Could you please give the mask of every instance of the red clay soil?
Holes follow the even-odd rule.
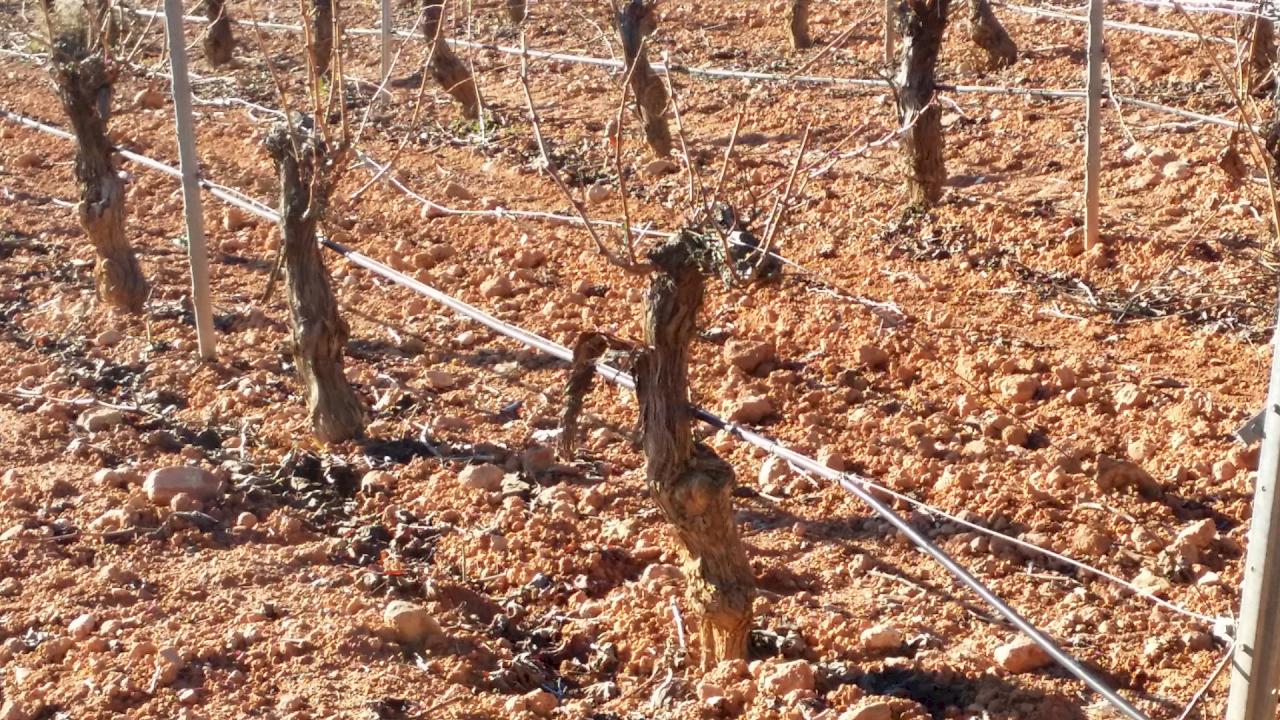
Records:
[[[219,361],[197,361],[177,182],[127,161],[129,232],[153,289],[145,317],[113,316],[94,302],[90,249],[74,217],[73,144],[0,120],[0,697],[5,718],[712,718],[1118,718],[1073,677],[1052,665],[1019,669],[1005,655],[1018,633],[852,496],[797,474],[722,433],[702,435],[738,472],[736,513],[760,588],[750,664],[727,663],[703,676],[672,535],[646,495],[633,396],[603,385],[588,396],[578,457],[562,464],[552,454],[567,368],[329,254],[335,289],[352,330],[346,372],[372,410],[367,441],[321,448],[311,438],[290,355],[283,293],[262,300],[279,230],[205,196]],[[674,77],[684,136],[699,184],[712,187],[736,116],[743,122],[725,196],[760,227],[811,124],[807,171],[776,245],[797,267],[751,290],[711,283],[691,366],[695,402],[727,416],[764,397],[760,431],[971,521],[1090,563],[1204,616],[1234,613],[1257,453],[1230,437],[1264,397],[1276,279],[1265,184],[1232,179],[1218,163],[1230,131],[1130,107],[1105,115],[1103,247],[1085,252],[1080,238],[1083,107],[1006,95],[946,94],[948,189],[942,206],[925,213],[905,206],[896,145],[858,149],[894,129],[886,92]],[[505,319],[566,344],[586,330],[640,338],[644,280],[608,265],[579,226],[507,216],[435,216],[392,187],[359,165],[346,171],[325,224],[330,236]],[[1153,718],[1177,718],[1226,649],[1207,623],[1170,611],[1099,578],[898,503],[898,511]],[[430,78],[415,122],[416,84],[400,84],[358,144],[415,192],[455,208],[570,209],[539,164],[513,56],[465,50],[487,104],[487,123],[467,126]],[[779,2],[667,3],[649,49],[685,64],[792,72],[852,25],[848,40],[804,71],[864,78],[884,72],[873,7],[813,3],[814,50],[788,52]],[[189,26],[204,176],[274,205],[275,176],[261,142],[272,116],[227,98],[280,107],[266,55],[302,104],[300,39],[237,28],[236,62],[213,70],[198,55],[199,26]],[[623,217],[607,128],[617,112],[622,75],[596,67],[533,61],[529,80],[554,160],[595,219]],[[1233,104],[1208,52],[1229,62],[1233,48],[1113,31],[1108,36],[1116,93],[1228,116]],[[1084,26],[996,10],[1024,52],[1015,67],[988,74],[960,19],[952,23],[939,73],[942,82],[1070,88],[1082,80]],[[137,21],[116,91],[112,126],[119,145],[174,164],[176,152],[159,22]],[[622,154],[632,221],[675,230],[689,214],[687,170],[651,177],[637,121],[627,115]],[[618,55],[603,3],[532,3],[530,47]],[[63,126],[45,69],[31,59],[0,53],[0,107]],[[484,2],[449,25],[453,34],[518,44],[503,7]],[[142,486],[154,469],[202,467],[200,490],[157,505]],[[5,48],[36,53],[34,5],[0,1]],[[377,44],[365,35],[349,40],[347,72],[367,80],[377,77]],[[1180,15],[1109,5],[1114,18],[1184,28]],[[1219,677],[1192,718],[1218,715],[1227,683]],[[260,1],[257,12],[296,23],[296,5]],[[418,68],[425,46],[408,43],[396,78]],[[348,27],[374,27],[371,7],[345,8]],[[352,80],[348,93],[358,120],[372,88]],[[1230,21],[1197,15],[1206,31],[1230,37]],[[1262,176],[1251,146],[1239,143],[1248,172]],[[893,304],[902,314],[874,312],[858,298]],[[253,4],[231,2],[233,16],[250,17]]]

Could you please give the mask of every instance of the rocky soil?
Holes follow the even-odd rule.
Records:
[[[280,290],[263,300],[279,230],[205,195],[220,360],[196,360],[178,183],[127,161],[129,233],[154,290],[143,317],[112,316],[93,299],[92,254],[75,219],[71,143],[0,120],[0,719],[69,718],[917,718],[1088,718],[1117,716],[855,498],[711,429],[700,435],[737,470],[736,513],[760,590],[749,659],[701,672],[674,538],[646,495],[633,397],[603,384],[588,396],[577,457],[554,455],[566,367],[329,254],[335,288],[352,331],[346,370],[372,415],[367,440],[324,448],[312,441],[288,346],[288,316]],[[1230,436],[1264,398],[1276,281],[1265,188],[1224,171],[1229,130],[1130,107],[1106,115],[1103,246],[1085,251],[1080,233],[1083,110],[1079,104],[1011,95],[945,94],[949,186],[943,205],[925,213],[905,206],[895,144],[872,144],[894,128],[893,105],[883,91],[674,77],[693,175],[712,187],[737,114],[743,122],[725,196],[761,224],[812,123],[811,151],[777,248],[791,261],[774,281],[747,290],[711,283],[691,366],[696,403],[976,525],[1077,558],[1203,617],[1231,616],[1236,606],[1257,451]],[[360,164],[346,171],[326,230],[333,238],[516,324],[566,344],[586,330],[640,338],[644,281],[610,267],[578,225],[529,217],[429,210]],[[1177,718],[1226,650],[1211,626],[1064,563],[897,500],[898,511],[1153,718]],[[402,186],[454,210],[570,210],[540,165],[513,56],[466,50],[488,105],[484,126],[461,123],[443,92],[398,81],[358,142]],[[816,48],[791,54],[776,22],[781,2],[666,3],[650,50],[689,65],[867,77],[882,71],[876,8],[814,2]],[[199,26],[189,26],[204,176],[273,204],[275,177],[261,142],[280,103],[266,56],[300,99],[301,45],[296,36],[238,28],[237,62],[215,70],[198,57]],[[594,219],[621,220],[623,210],[608,129],[619,103],[620,73],[564,62],[533,61],[528,79],[554,159]],[[1210,53],[1229,62],[1233,48],[1115,30],[1108,37],[1116,93],[1225,116],[1233,107]],[[1084,27],[997,9],[1024,52],[1015,67],[988,72],[958,17],[946,40],[940,79],[959,84],[1071,88],[1081,83]],[[121,147],[177,163],[159,22],[136,21],[116,89],[113,133]],[[652,171],[634,119],[626,120],[622,153],[631,221],[674,230],[688,217],[688,170]],[[602,3],[534,2],[526,31],[531,48],[618,54]],[[55,124],[66,124],[38,61],[0,52],[0,107]],[[482,2],[449,25],[454,35],[518,45],[501,9]],[[4,49],[36,54],[34,5],[0,0]],[[378,77],[374,38],[353,36],[347,57],[353,78]],[[1186,29],[1181,15],[1115,4],[1114,18]],[[1192,717],[1220,714],[1227,683],[1218,677]],[[295,5],[259,1],[262,16],[296,23]],[[347,90],[358,121],[372,88],[353,79]],[[394,77],[405,80],[424,45],[409,42]],[[350,27],[374,27],[372,7],[347,8]],[[1196,16],[1205,32],[1231,37],[1230,21]],[[847,28],[844,44],[819,56]]]

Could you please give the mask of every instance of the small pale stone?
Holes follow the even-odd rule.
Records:
[[[97,622],[96,617],[92,614],[86,613],[79,616],[68,625],[68,631],[72,639],[77,641],[81,641],[87,638],[92,633],[96,626]]]
[[[601,182],[597,182],[590,187],[587,192],[587,200],[593,204],[601,203],[609,198],[611,193],[609,187]]]
[[[201,501],[206,501],[221,495],[220,482],[210,473],[198,467],[190,466],[172,466],[154,470],[148,474],[143,484],[143,489],[148,498],[157,505],[168,505],[178,493],[185,493]]]
[[[734,422],[756,424],[775,411],[771,402],[767,397],[753,396],[739,401],[729,414],[729,419]]]
[[[759,684],[762,690],[772,695],[780,697],[785,696],[795,691],[813,691],[815,687],[815,677],[812,665],[808,662],[803,660],[796,660],[790,662],[782,663],[767,669],[762,673],[759,679]]]
[[[893,720],[892,706],[887,702],[869,699],[839,715],[838,720]]]
[[[99,407],[94,407],[83,412],[77,420],[77,426],[88,432],[98,432],[107,430],[122,423],[124,419],[123,414],[119,411],[111,408]]]
[[[255,527],[258,523],[258,518],[253,513],[245,511],[241,513],[237,516],[236,523],[237,526],[242,528],[249,529]]]
[[[439,391],[450,389],[456,386],[458,381],[456,376],[450,372],[438,370],[428,370],[424,374],[426,380],[433,390]]]
[[[107,329],[97,335],[94,341],[95,346],[102,347],[110,347],[120,343],[124,336],[120,331],[113,329]]]
[[[469,189],[455,181],[451,181],[446,184],[444,191],[447,197],[458,200],[472,200],[475,196]]]
[[[1032,671],[1050,664],[1051,658],[1041,647],[1028,638],[1020,638],[997,648],[994,655],[997,665],[1008,672],[1016,674]]]
[[[654,179],[679,171],[679,166],[674,162],[667,159],[660,158],[651,161],[644,167],[643,172],[646,177],[650,179]]]
[[[482,283],[480,287],[482,295],[488,298],[508,298],[515,292],[509,280],[504,276],[496,276]]]
[[[790,469],[788,463],[780,457],[770,455],[762,465],[759,474],[759,485],[764,486],[778,484],[785,480],[790,473]]]
[[[400,642],[412,645],[420,645],[442,635],[443,631],[438,622],[427,609],[410,602],[397,600],[388,604],[383,613],[384,622],[393,632],[396,639]]]
[[[864,366],[872,368],[881,368],[888,364],[890,357],[888,353],[880,347],[870,344],[864,344],[859,349],[858,353],[859,359],[859,363]]]
[[[133,101],[135,106],[145,109],[157,109],[163,106],[165,102],[165,98],[163,94],[158,91],[150,89],[144,89],[135,94]]]
[[[499,466],[487,463],[480,465],[470,465],[459,474],[459,479],[464,486],[490,492],[498,491],[501,487],[505,471]]]
[[[559,704],[555,695],[545,690],[533,690],[523,696],[524,704],[525,709],[530,712],[539,717],[546,717],[551,715]]]
[[[728,343],[727,352],[729,362],[744,372],[753,373],[763,364],[776,358],[776,348],[772,342],[754,342],[745,341]]]
[[[860,635],[861,644],[868,649],[877,650],[887,650],[899,648],[903,641],[903,636],[900,630],[890,625],[882,624],[864,630]]]

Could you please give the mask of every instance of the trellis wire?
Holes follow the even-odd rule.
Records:
[[[1107,20],[1104,24],[1106,28],[1111,28],[1144,34],[1167,37],[1185,40],[1198,41],[1201,37],[1191,31],[1177,30],[1121,21]],[[1068,12],[1057,10],[1010,3],[998,3],[998,6],[1020,13],[1080,23],[1088,23],[1087,17]],[[1215,36],[1205,37],[1206,42],[1233,46],[1237,43],[1233,39]]]
[[[722,79],[738,79],[789,84],[846,87],[891,88],[891,83],[887,79],[808,75],[792,75],[768,72],[691,66],[656,62],[652,64],[654,71]],[[624,60],[531,49],[522,50],[518,47],[448,38],[447,42],[454,46],[495,52],[516,56],[524,54],[531,58],[621,70],[625,69]],[[937,83],[937,90],[956,93],[1022,96],[1050,99],[1085,99],[1087,94],[1082,90]],[[1253,130],[1244,122],[1227,118],[1202,114],[1174,107],[1127,97],[1115,97],[1116,102],[1234,129]],[[239,24],[286,32],[302,32],[300,25],[252,20],[234,20]],[[345,28],[344,32],[354,35],[380,35],[381,30],[365,28]],[[203,17],[187,15],[183,20],[197,24],[208,23]],[[135,9],[130,12],[144,16],[152,16],[153,11]],[[418,36],[397,30],[396,36],[413,39]]]

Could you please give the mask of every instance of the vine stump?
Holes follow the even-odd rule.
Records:
[[[808,25],[809,5],[808,0],[789,0],[786,16],[788,35],[792,50],[798,50],[810,48],[813,44]]]
[[[343,352],[349,336],[348,324],[340,317],[317,240],[317,223],[324,210],[331,189],[327,178],[336,160],[329,158],[326,145],[308,130],[309,120],[295,113],[292,127],[281,122],[271,130],[264,144],[276,165],[280,183],[280,207],[286,290],[292,329],[292,346],[298,375],[305,392],[313,432],[318,439],[329,444],[362,436],[365,420],[364,408],[346,379],[343,370]]]
[[[1018,50],[1017,46],[992,10],[989,0],[969,0],[969,15],[968,19],[969,31],[972,41],[986,52],[990,70],[1011,66],[1017,62]]]
[[[940,110],[934,102],[937,60],[946,23],[949,0],[903,0],[898,6],[898,21],[903,42],[899,70],[895,79],[898,88],[898,118],[900,126],[906,127],[903,145],[905,153],[907,190],[912,202],[928,206],[936,204],[941,198],[946,177]]]
[[[509,19],[512,24],[518,25],[526,19],[527,15],[527,4],[526,0],[506,0],[506,6]]]
[[[118,311],[136,313],[142,310],[148,294],[147,282],[125,232],[126,213],[124,188],[115,166],[113,145],[107,137],[114,73],[90,28],[101,25],[82,17],[70,26],[56,29],[51,50],[50,69],[58,98],[69,119],[76,141],[74,172],[80,195],[76,208],[79,221],[95,251],[94,279],[97,296],[104,304]]]
[[[695,239],[685,232],[648,253],[655,268],[646,300],[645,332],[647,347],[636,354],[635,369],[647,482],[654,500],[676,532],[682,546],[689,602],[699,615],[702,669],[709,670],[722,660],[745,658],[755,590],[754,577],[732,516],[733,469],[706,446],[693,441],[688,379],[689,347],[696,330],[696,318],[703,299],[705,281]]]
[[[443,25],[445,0],[425,0],[423,30],[425,38],[432,48],[428,64],[435,81],[458,102],[464,119],[474,121],[480,119],[482,100],[471,72],[447,43]]]
[[[616,16],[616,22],[623,48],[624,57],[630,78],[629,82],[636,99],[638,113],[644,128],[647,143],[657,157],[668,157],[672,152],[672,139],[665,115],[668,98],[667,90],[648,62],[644,47],[644,41],[656,28],[654,0],[628,0]]]
[[[327,75],[333,52],[333,33],[334,27],[333,0],[311,0],[312,4],[311,13],[311,21],[312,45],[310,49],[310,59],[315,70],[316,75],[322,77]]]
[[[234,44],[234,40],[231,28],[231,22],[225,6],[226,0],[204,0],[204,8],[206,16],[209,22],[203,42],[203,48],[206,59],[213,66],[225,65],[231,61]]]

